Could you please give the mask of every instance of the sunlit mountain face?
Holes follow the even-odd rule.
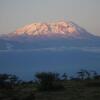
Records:
[[[100,72],[100,38],[99,36],[95,36],[88,32],[83,28],[79,26],[72,22],[62,21],[56,21],[58,22],[44,23],[34,23],[23,27],[18,29],[13,32],[9,33],[10,34],[0,36],[0,64],[1,68],[0,71],[3,72],[13,73],[21,76],[25,79],[30,79],[32,74],[33,73],[41,71],[53,71],[62,73],[65,72],[69,73],[73,73],[80,69],[85,69],[96,70]]]
[[[80,27],[72,22],[62,21],[57,21],[59,22],[45,23],[35,23],[28,25],[27,25],[22,28],[16,30],[15,32],[11,33],[12,37],[13,35],[15,36],[26,35],[36,37],[42,36],[51,37],[49,36],[53,37],[58,36],[66,38],[66,37],[79,38],[87,38],[87,37],[92,35],[90,34],[84,29]]]

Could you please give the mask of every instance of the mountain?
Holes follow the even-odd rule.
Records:
[[[92,35],[92,34],[88,32],[83,28],[72,22],[62,21],[56,21],[58,22],[44,23],[32,23],[34,24],[27,25],[17,30],[6,35],[0,37],[0,50],[4,50],[19,49],[29,49],[46,48],[52,48],[57,47],[57,48],[73,46],[76,47],[100,47],[100,37]]]
[[[11,34],[11,35],[20,36],[22,35],[35,36],[33,37],[37,36],[35,37],[41,36],[45,36],[49,37],[50,36],[55,37],[53,36],[68,37],[84,38],[84,37],[86,38],[93,35],[90,34],[84,29],[80,27],[72,22],[60,21],[56,21],[58,22],[44,23],[35,23],[28,25],[25,26],[19,29],[18,29],[12,33]]]
[[[84,29],[72,22],[60,21],[57,22],[51,23],[34,23],[30,25],[26,25],[26,26],[8,34],[0,36],[0,72],[5,73],[12,73],[22,77],[25,79],[33,79],[33,75],[32,77],[30,76],[34,73],[41,71],[43,72],[46,71],[57,72],[62,73],[67,72],[72,74],[77,71],[81,69],[84,69],[95,70],[100,73],[100,38],[99,36],[95,36],[88,32]]]

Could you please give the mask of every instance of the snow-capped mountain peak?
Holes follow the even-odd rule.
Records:
[[[80,35],[79,34],[76,28],[76,27],[69,22],[63,21],[56,21],[58,22],[44,23],[33,23],[29,25],[27,25],[22,28],[18,29],[14,32],[13,33],[13,34],[20,35],[24,34],[36,36],[41,35],[49,35],[47,36],[54,35],[68,35],[66,36],[74,35],[72,36],[76,35]]]
[[[51,22],[49,22],[45,23],[47,22],[43,23],[45,22],[35,23],[30,24],[18,29],[10,34],[13,36],[22,36],[26,35],[34,37],[46,36],[49,37],[47,36],[51,37],[50,36],[54,37],[56,36],[60,37],[58,36],[63,37],[71,37],[78,38],[82,38],[86,37],[85,38],[90,36],[93,35],[87,32],[87,31],[76,24],[75,23],[62,20],[61,21]]]

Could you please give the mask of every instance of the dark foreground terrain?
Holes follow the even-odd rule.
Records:
[[[86,74],[81,71],[82,72],[78,72],[79,75],[76,77],[74,77],[68,78],[66,74],[62,75],[62,79],[56,72],[56,74],[52,73],[38,73],[37,72],[35,81],[23,82],[25,81],[18,80],[16,76],[12,75],[2,74],[0,74],[0,100],[100,100],[100,75],[96,75],[96,72],[94,76],[90,76],[90,75],[88,72],[86,77]]]

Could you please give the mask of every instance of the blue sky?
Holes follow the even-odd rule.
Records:
[[[97,35],[100,35],[100,12],[99,14],[100,6],[100,0],[0,0],[0,34],[3,33],[8,33],[13,31],[27,24],[30,24],[34,22],[45,22],[50,21],[65,20],[72,21],[86,29],[88,31]]]

